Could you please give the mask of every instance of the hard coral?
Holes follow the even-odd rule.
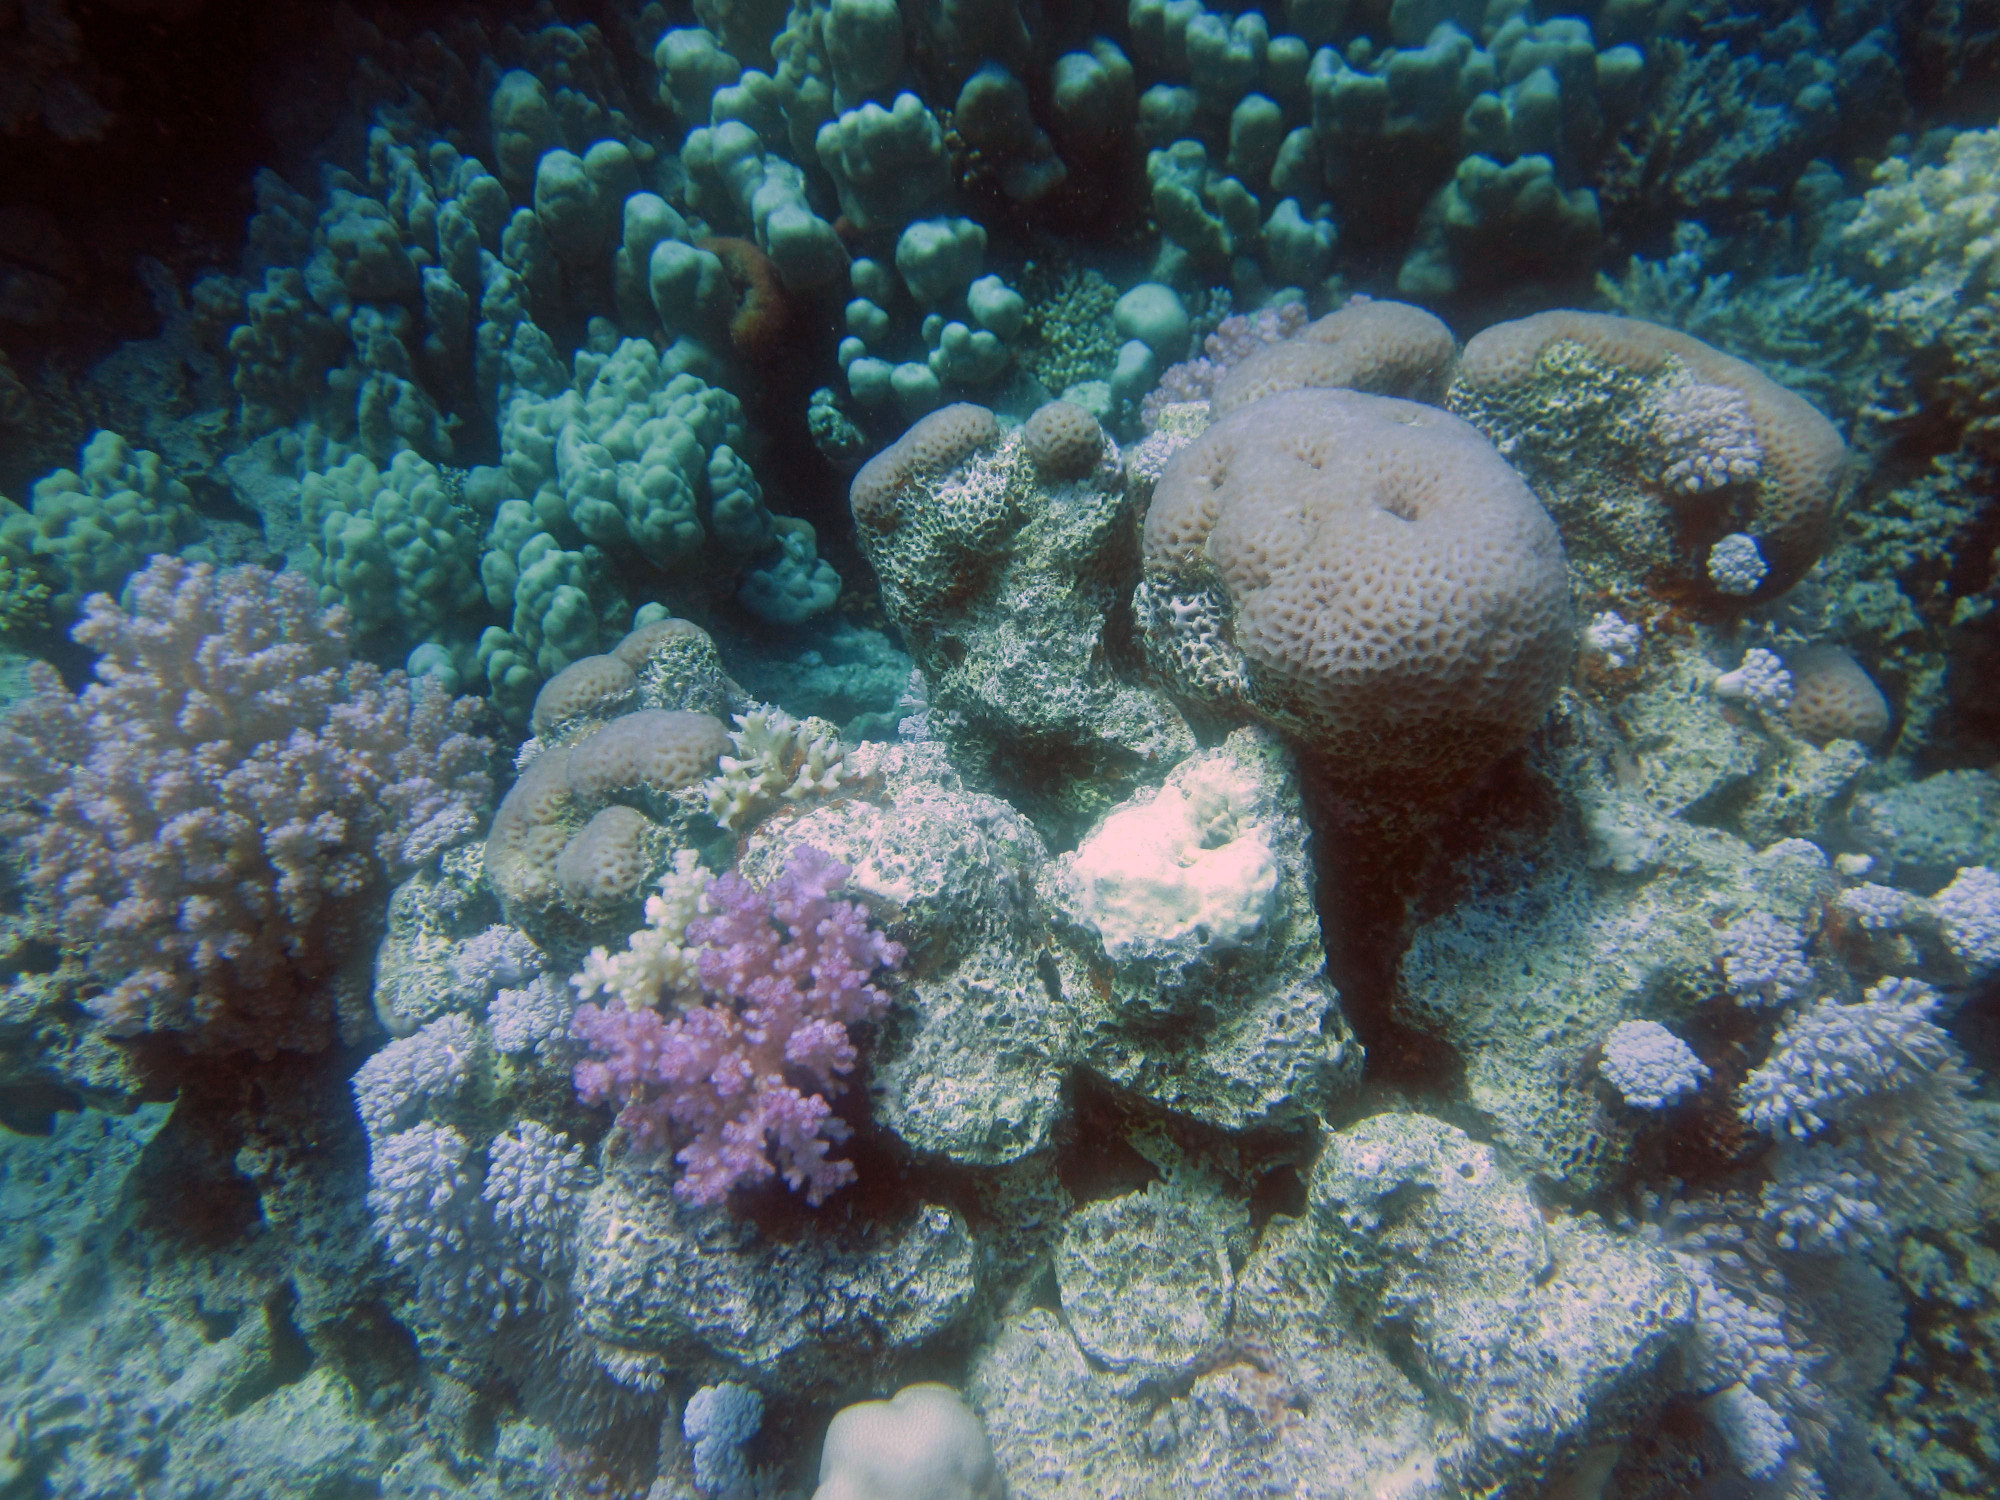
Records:
[[[805,847],[763,892],[736,875],[723,876],[707,888],[708,914],[687,924],[705,1003],[687,1006],[669,1019],[658,1010],[584,1005],[577,1012],[573,1031],[599,1055],[576,1066],[578,1097],[592,1105],[613,1098],[622,1106],[620,1121],[642,1148],[684,1138],[676,1157],[685,1170],[674,1191],[691,1204],[719,1204],[735,1186],[781,1176],[815,1206],[855,1176],[851,1163],[827,1158],[827,1148],[849,1135],[827,1100],[858,1061],[847,1027],[880,1016],[889,997],[869,980],[876,970],[900,965],[905,950],[870,928],[864,908],[830,898],[850,870],[817,850]],[[790,1080],[810,1078],[810,1092]]]
[[[1280,391],[1304,388],[1346,388],[1434,403],[1442,400],[1456,357],[1456,343],[1447,325],[1430,313],[1405,303],[1357,297],[1338,310],[1306,326],[1296,336],[1256,351],[1218,380],[1211,404],[1218,418]]]
[[[1832,517],[1850,475],[1850,454],[1839,433],[1818,410],[1753,367],[1687,335],[1633,318],[1571,311],[1552,311],[1491,326],[1466,344],[1448,404],[1501,446],[1549,504],[1587,581],[1630,587],[1635,579],[1712,587],[1699,566],[1711,545],[1732,532],[1750,536],[1769,568],[1756,593],[1766,599],[1794,585],[1826,545]]]
[[[100,652],[96,681],[73,700],[47,669],[0,736],[0,792],[8,803],[2,829],[22,843],[32,886],[103,989],[90,1004],[114,1034],[173,1033],[189,1051],[319,1050],[333,1041],[338,975],[356,950],[367,904],[399,875],[475,829],[487,797],[486,742],[469,733],[476,705],[449,698],[435,683],[349,661],[344,613],[321,610],[309,579],[246,567],[221,572],[163,555],[131,580],[123,609],[102,593],[88,600],[76,639]]]
[[[1149,651],[1185,693],[1227,707],[1234,701],[1323,755],[1344,781],[1394,784],[1405,791],[1455,781],[1521,742],[1541,721],[1569,668],[1576,641],[1562,547],[1533,493],[1474,428],[1434,408],[1345,390],[1299,389],[1265,398],[1223,418],[1168,464],[1145,522],[1142,612]],[[1171,666],[1195,660],[1184,638],[1194,631],[1240,668],[1204,682]],[[1197,606],[1205,598],[1226,614],[1226,629]]]

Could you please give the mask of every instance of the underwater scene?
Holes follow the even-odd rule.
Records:
[[[0,0],[0,1500],[1992,1500],[2000,1483],[2000,0],[316,0]]]

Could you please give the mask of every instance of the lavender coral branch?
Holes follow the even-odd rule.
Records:
[[[357,948],[356,912],[390,880],[476,827],[490,789],[483,765],[489,744],[470,732],[477,704],[350,658],[344,613],[321,610],[309,579],[247,567],[221,571],[162,555],[130,580],[123,609],[106,595],[92,596],[74,636],[100,653],[95,682],[73,699],[46,669],[0,734],[0,828],[23,846],[32,887],[104,988],[90,1003],[113,1034],[173,1032],[192,1050],[318,1050],[331,1042],[335,1010],[330,982]]]
[[[621,1122],[642,1149],[684,1140],[676,1155],[684,1170],[675,1192],[697,1205],[720,1203],[734,1186],[780,1176],[815,1205],[855,1177],[851,1163],[827,1158],[828,1148],[849,1134],[827,1101],[858,1060],[848,1027],[881,1015],[889,999],[870,979],[876,970],[900,965],[904,949],[871,928],[860,905],[830,899],[850,870],[818,850],[805,848],[763,892],[733,873],[710,883],[706,899],[712,914],[688,923],[687,940],[698,947],[697,973],[710,1003],[688,1006],[670,1018],[656,1010],[582,1005],[574,1022],[575,1035],[600,1055],[577,1065],[574,1079],[584,1103],[619,1102]]]

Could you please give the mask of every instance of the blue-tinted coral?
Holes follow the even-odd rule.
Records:
[[[1858,1003],[1823,998],[1780,1030],[1767,1060],[1747,1077],[1740,1090],[1740,1111],[1747,1122],[1772,1134],[1805,1141],[1833,1126],[1855,1122],[1863,1105],[1894,1097],[1917,1124],[1925,1113],[1936,1123],[1958,1128],[1961,1094],[1966,1082],[1956,1047],[1947,1034],[1930,1019],[1940,997],[1928,986],[1915,980],[1883,980]]]
[[[1631,1107],[1652,1110],[1663,1108],[1683,1095],[1696,1092],[1711,1072],[1682,1040],[1659,1023],[1643,1020],[1628,1020],[1615,1026],[1604,1041],[1598,1070]]]
[[[537,1049],[552,1038],[559,1039],[567,1035],[574,1011],[574,1001],[560,981],[541,974],[519,988],[501,988],[488,1006],[487,1017],[494,1046],[503,1054],[518,1054]]]
[[[1800,999],[1809,993],[1813,980],[1812,967],[1804,959],[1805,941],[1797,929],[1766,912],[1754,911],[1737,920],[1720,935],[1724,974],[1728,987],[1741,1003],[1753,1006],[1779,1005]]]
[[[1962,868],[1953,881],[1932,900],[1950,950],[1973,978],[1982,978],[2000,968],[2000,875],[1985,867]]]
[[[763,1400],[756,1391],[731,1381],[698,1389],[689,1399],[682,1420],[683,1433],[690,1444],[696,1487],[706,1496],[723,1496],[748,1483],[750,1476],[743,1449],[763,1425]]]
[[[447,1099],[457,1094],[467,1082],[477,1040],[471,1020],[463,1014],[451,1014],[429,1023],[410,1036],[391,1042],[362,1065],[351,1082],[358,1110],[371,1138],[406,1126],[432,1099]]]

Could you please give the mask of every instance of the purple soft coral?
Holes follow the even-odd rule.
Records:
[[[581,1100],[593,1104],[614,1098],[622,1107],[620,1121],[642,1148],[661,1146],[670,1135],[692,1138],[675,1155],[685,1170],[675,1191],[692,1204],[719,1204],[734,1186],[780,1176],[815,1205],[855,1177],[851,1163],[827,1158],[827,1149],[850,1133],[826,1100],[858,1060],[847,1027],[882,1014],[889,998],[869,980],[876,970],[900,965],[905,950],[870,927],[863,907],[830,897],[851,871],[816,848],[802,848],[763,892],[733,873],[710,883],[707,899],[714,914],[688,924],[688,942],[701,945],[697,966],[703,988],[716,1002],[688,1007],[669,1019],[654,1011],[585,1005],[576,1012],[574,1034],[600,1055],[577,1065],[574,1077]],[[815,1086],[807,1092],[789,1079],[807,1075]]]

